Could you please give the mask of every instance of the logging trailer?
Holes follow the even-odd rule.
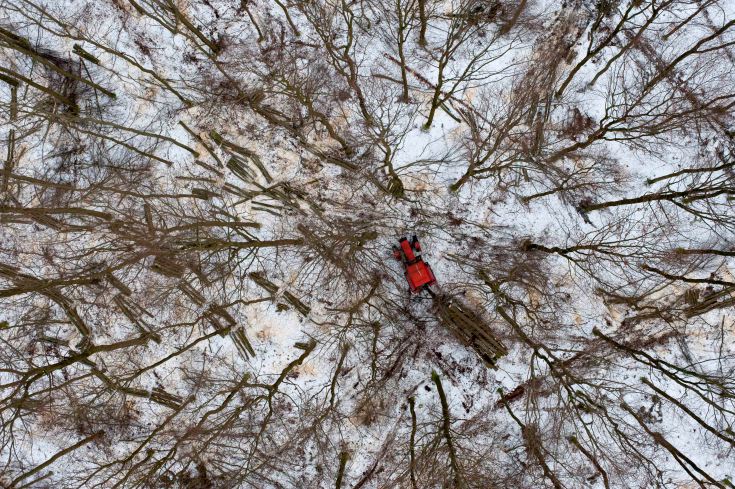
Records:
[[[430,265],[420,256],[421,246],[415,234],[410,241],[405,237],[399,238],[399,246],[393,246],[393,257],[402,263],[404,268],[404,275],[408,283],[410,292],[416,294],[426,291],[431,297],[433,302],[432,312],[436,315],[440,323],[450,331],[461,343],[472,348],[487,366],[494,368],[498,359],[508,353],[507,348],[493,335],[491,330],[484,320],[458,299],[440,291],[437,286],[435,291],[431,287],[437,285],[437,280]]]

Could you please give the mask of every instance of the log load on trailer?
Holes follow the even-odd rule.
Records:
[[[509,352],[500,340],[494,336],[486,322],[477,314],[457,299],[446,294],[434,294],[434,310],[440,322],[444,326],[461,342],[475,351],[488,367],[495,368],[496,361]]]

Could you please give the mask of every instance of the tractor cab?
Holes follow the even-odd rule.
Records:
[[[422,257],[417,254],[421,252],[421,246],[415,234],[410,241],[404,237],[399,240],[399,246],[393,246],[393,252],[394,258],[402,262],[404,266],[404,273],[409,285],[409,288],[412,293],[417,293],[437,283],[437,282],[430,265],[423,261]]]

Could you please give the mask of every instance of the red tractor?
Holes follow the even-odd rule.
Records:
[[[416,254],[421,251],[421,247],[415,234],[410,241],[404,237],[399,240],[400,247],[396,246],[393,247],[393,254],[395,259],[402,261],[405,270],[405,274],[411,293],[417,293],[425,289],[431,292],[428,287],[437,283],[436,279],[429,264],[425,263],[421,257]]]

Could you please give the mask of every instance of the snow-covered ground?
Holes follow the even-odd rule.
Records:
[[[347,488],[732,487],[735,438],[733,223],[733,2],[658,2],[393,0],[303,2],[0,0],[2,151],[0,234],[0,487]],[[397,238],[416,233],[440,283],[435,292],[455,296],[474,310],[509,351],[492,369],[439,323],[428,293],[409,296],[400,263],[390,255]],[[418,41],[425,7],[426,46]]]

